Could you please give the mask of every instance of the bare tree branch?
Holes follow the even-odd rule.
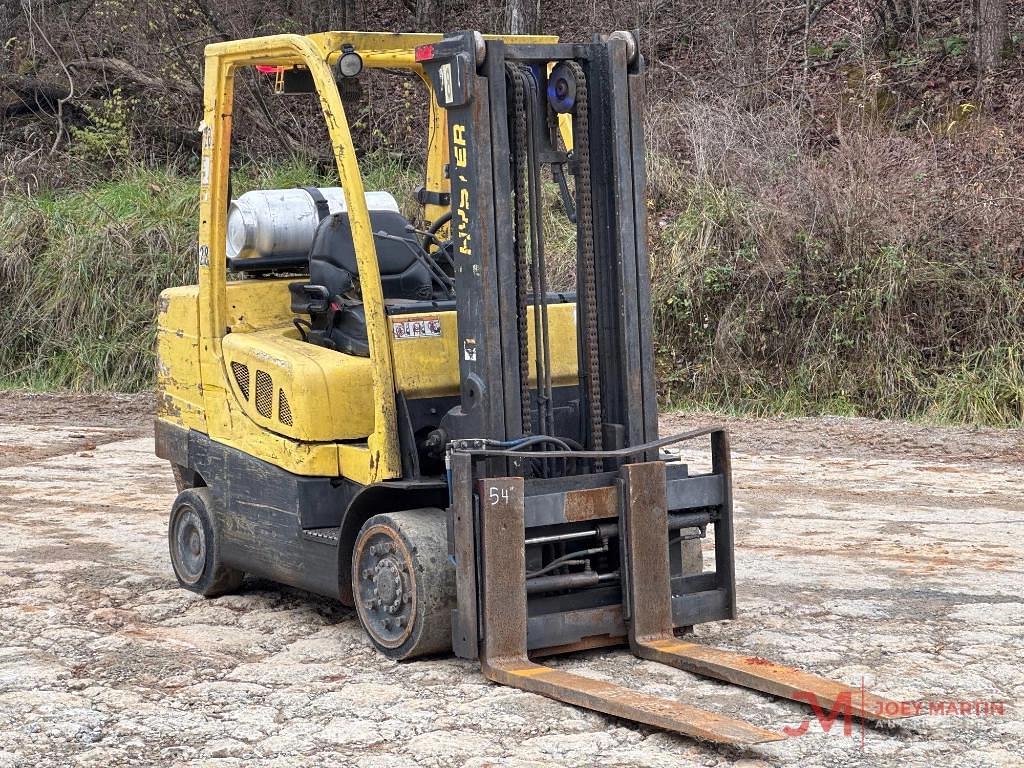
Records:
[[[191,83],[176,81],[168,82],[156,76],[147,74],[122,59],[110,57],[94,57],[92,58],[78,59],[68,62],[68,66],[75,69],[89,69],[107,72],[145,87],[160,90],[175,90],[197,95],[201,91]]]
[[[68,67],[58,53],[41,27],[32,14],[31,7],[28,3],[22,2],[23,11],[30,22],[36,29],[62,68],[68,80],[69,88],[68,94],[58,100],[56,113],[57,125],[56,135],[49,151],[51,157],[56,151],[65,132],[63,116],[64,105],[74,97],[75,91],[75,84]]]

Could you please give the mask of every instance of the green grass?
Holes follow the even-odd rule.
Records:
[[[134,167],[87,187],[33,198],[11,195],[0,201],[0,388],[137,391],[151,387],[154,379],[155,312],[157,295],[164,288],[196,281],[196,235],[198,219],[198,182],[172,170]],[[337,184],[337,179],[295,159],[267,169],[248,165],[233,170],[232,183],[235,196],[251,189]],[[363,158],[366,189],[389,189],[401,200],[409,200],[418,175],[402,161],[382,154]]]
[[[763,415],[856,415],[997,426],[1024,426],[1024,281],[1007,271],[998,259],[956,249],[938,241],[888,242],[877,232],[852,232],[843,219],[831,229],[825,220],[812,237],[798,226],[766,232],[762,213],[736,189],[694,185],[673,201],[676,211],[652,239],[653,307],[662,401],[673,407]]]
[[[758,415],[857,415],[1024,427],[1024,285],[979,256],[934,248],[928,243],[891,242],[818,229],[812,237],[796,227],[787,232],[766,232],[749,200],[735,189],[707,184],[690,185],[681,177],[672,179],[673,198],[657,200],[651,226],[652,292],[661,397],[664,406]],[[194,282],[198,184],[194,178],[166,169],[134,168],[88,187],[35,198],[9,196],[0,201],[0,388],[138,391],[150,388],[153,381],[156,296],[164,287]],[[564,220],[555,186],[545,183],[543,206],[551,289],[574,289],[574,229]],[[233,171],[234,191],[336,182],[295,160],[266,169],[247,165]],[[363,159],[366,189],[390,189],[400,201],[408,201],[420,175],[399,157],[381,153]]]
[[[135,169],[117,179],[99,183],[88,189],[39,198],[7,197],[0,204],[0,386],[9,387],[136,390],[146,388],[152,382],[155,299],[162,287],[194,281],[195,226],[198,216],[196,184],[165,171]]]

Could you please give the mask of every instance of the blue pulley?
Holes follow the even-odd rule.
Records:
[[[574,108],[576,100],[576,79],[574,73],[562,62],[554,67],[547,81],[547,95],[549,103],[556,113],[569,113]]]

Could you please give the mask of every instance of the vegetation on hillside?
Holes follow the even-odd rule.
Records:
[[[594,29],[638,28],[650,67],[647,121],[653,296],[663,400],[668,404],[771,413],[839,413],[1024,425],[1024,202],[1016,180],[1024,169],[1024,134],[1017,125],[1024,99],[1020,49],[1024,13],[1017,2],[1003,3],[1002,28],[978,34],[990,0],[968,13],[954,0],[810,0],[806,3],[668,2],[543,4],[543,27],[568,37],[587,37]],[[299,2],[258,12],[231,0],[175,4],[95,2],[22,4],[0,60],[0,386],[141,389],[152,382],[153,313],[159,288],[193,279],[201,48],[211,40],[278,32],[350,27],[400,29],[432,20],[432,4],[339,3],[326,10]],[[235,190],[332,180],[332,170],[314,104],[274,97],[267,79],[245,73],[237,86]],[[414,184],[424,148],[419,84],[388,73],[372,73],[349,111],[371,187],[406,193]],[[501,7],[445,4],[443,28],[490,27],[502,20]],[[555,247],[572,248],[551,194],[549,225]],[[556,282],[571,281],[564,262],[555,258]]]

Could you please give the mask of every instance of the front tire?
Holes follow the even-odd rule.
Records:
[[[455,569],[448,560],[446,525],[443,510],[427,508],[375,515],[362,526],[355,543],[352,561],[352,583],[357,613],[364,629],[377,649],[390,658],[401,660],[451,651],[451,610],[455,604]]]
[[[206,597],[214,597],[236,590],[242,583],[245,573],[224,565],[221,559],[219,534],[212,513],[212,495],[207,487],[184,489],[174,501],[169,521],[168,534],[171,563],[178,581],[182,587]]]

